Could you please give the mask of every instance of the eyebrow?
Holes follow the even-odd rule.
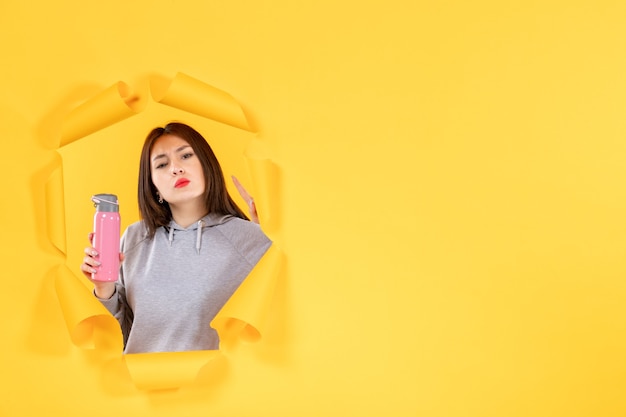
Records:
[[[177,153],[191,146],[187,144],[185,145],[183,145],[175,150],[175,153]],[[157,160],[157,159],[166,157],[166,154],[160,154],[153,157],[152,160],[153,161]]]

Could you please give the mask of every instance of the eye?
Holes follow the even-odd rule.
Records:
[[[163,168],[167,166],[167,163],[165,162],[163,162],[158,164],[153,168],[155,169],[159,169]]]
[[[194,154],[190,152],[186,153],[185,153],[180,157],[183,159],[187,159],[193,156],[194,156]]]

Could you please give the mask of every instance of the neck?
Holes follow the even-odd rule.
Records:
[[[175,206],[170,206],[172,217],[175,222],[182,227],[186,228],[199,220],[207,214],[206,208],[198,206],[183,206],[177,205]]]

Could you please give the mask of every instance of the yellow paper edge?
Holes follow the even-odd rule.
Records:
[[[153,99],[157,102],[241,129],[251,131],[247,118],[240,105],[231,95],[226,92],[180,72],[171,81],[158,77],[152,77],[150,81],[150,87]]]
[[[61,147],[88,135],[125,119],[137,113],[142,110],[142,103],[138,95],[134,94],[128,85],[120,81],[106,89],[77,107],[69,113],[64,122],[61,137]]]
[[[201,350],[203,351],[169,352],[130,354],[124,355],[124,360],[132,380],[137,388],[143,390],[154,390],[177,389],[195,383],[201,369],[221,354],[216,350]]]
[[[283,253],[276,244],[272,244],[247,277],[218,313],[211,323],[211,327],[217,330],[220,340],[220,344],[234,343],[237,338],[248,342],[260,340],[265,330],[265,325],[270,309],[279,274],[283,261]]]
[[[45,184],[45,194],[46,224],[48,237],[54,246],[56,246],[62,253],[66,254],[66,230],[65,217],[64,194],[63,169],[61,162],[58,166],[54,168]]]
[[[61,265],[58,269],[55,281],[55,288],[72,343],[83,349],[110,349],[122,352],[122,334],[118,322],[79,279],[66,265]]]

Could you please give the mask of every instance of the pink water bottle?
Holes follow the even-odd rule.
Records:
[[[92,279],[98,281],[114,281],[118,280],[119,268],[120,236],[120,222],[119,207],[117,196],[113,194],[98,194],[91,197],[97,210],[94,216],[93,239],[93,245],[98,254],[97,258],[101,265],[95,269],[98,271],[92,274]]]

